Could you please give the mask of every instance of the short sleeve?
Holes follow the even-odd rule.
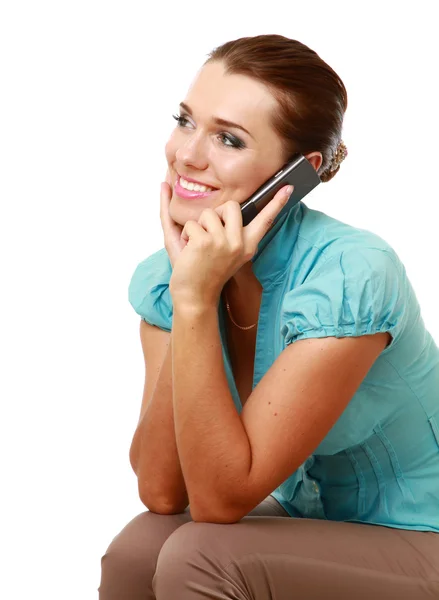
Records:
[[[395,346],[405,325],[407,312],[406,307],[407,285],[405,270],[397,255],[393,251],[374,248],[352,247],[329,258],[310,273],[303,283],[288,292],[284,297],[281,313],[281,332],[287,345],[301,339],[311,338],[359,336],[373,334],[380,332],[390,332],[392,341],[385,351]]]
[[[148,323],[169,332],[172,330],[172,324],[173,306],[169,288],[169,283],[172,273],[172,267],[166,249],[163,248],[139,263],[134,272],[131,279],[128,290],[128,298],[130,303],[136,312]]]

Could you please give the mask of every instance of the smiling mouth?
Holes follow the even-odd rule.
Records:
[[[178,174],[178,181],[181,186],[189,191],[193,191],[198,192],[205,193],[214,191],[218,189],[201,183],[198,183],[187,180],[182,176]]]
[[[206,186],[196,186],[196,189],[189,189],[185,186],[184,188],[185,182],[184,178],[180,178],[180,176],[178,176],[174,189],[175,193],[180,197],[184,199],[196,199],[208,197],[219,190],[213,188],[209,188]],[[181,179],[183,179],[183,185],[181,185]]]

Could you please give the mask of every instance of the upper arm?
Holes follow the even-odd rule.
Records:
[[[251,453],[251,468],[239,490],[234,490],[234,506],[228,511],[239,519],[250,511],[298,469],[320,444],[345,409],[375,361],[391,340],[390,334],[386,332],[356,337],[337,338],[333,337],[302,340],[289,345],[279,356],[258,384],[246,402],[240,416],[250,443]]]
[[[143,353],[145,366],[145,377],[143,394],[139,422],[140,422],[152,397],[168,347],[170,340],[171,333],[165,331],[155,326],[151,325],[142,319],[140,322],[140,336]]]

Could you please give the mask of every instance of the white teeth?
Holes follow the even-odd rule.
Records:
[[[180,176],[180,184],[182,187],[191,191],[205,192],[209,192],[213,191],[213,188],[204,185],[196,184],[187,181]]]

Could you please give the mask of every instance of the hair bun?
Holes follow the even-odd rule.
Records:
[[[341,140],[337,147],[337,149],[332,159],[331,165],[329,169],[329,172],[335,171],[340,165],[343,160],[345,159],[348,154],[348,151],[346,146],[344,142]]]

